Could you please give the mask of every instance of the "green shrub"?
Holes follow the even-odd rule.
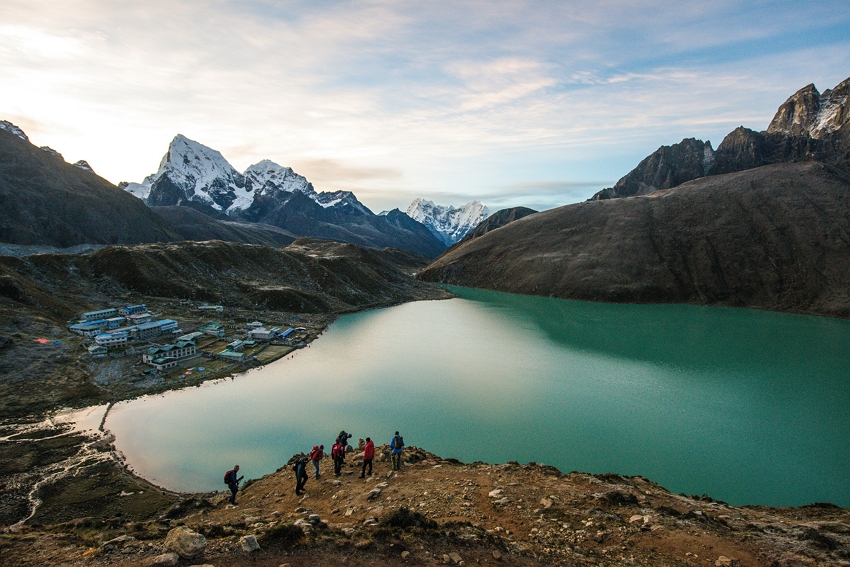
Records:
[[[435,529],[438,527],[436,522],[430,519],[418,512],[412,511],[406,507],[402,507],[381,519],[379,523],[380,527],[406,529],[410,528]]]
[[[286,548],[293,547],[303,539],[304,534],[301,528],[292,524],[281,523],[266,531],[261,538],[261,544],[268,546],[284,547]]]

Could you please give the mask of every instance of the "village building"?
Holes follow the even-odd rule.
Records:
[[[137,325],[149,322],[153,319],[152,315],[146,312],[144,313],[140,313],[132,314],[127,316],[127,320],[133,324],[133,325]]]
[[[120,311],[123,315],[127,316],[145,313],[148,311],[146,304],[140,304],[124,307]]]
[[[129,338],[129,332],[126,330],[118,330],[108,333],[99,334],[95,336],[95,343],[106,348],[114,348],[127,345]]]
[[[221,313],[224,311],[224,307],[220,305],[205,305],[198,306],[198,311],[203,313],[212,312]]]
[[[99,320],[94,320],[71,325],[68,328],[70,331],[86,337],[93,337],[108,328],[108,321],[104,318]]]
[[[264,326],[263,325],[260,321],[255,321],[247,324],[247,328],[252,329],[260,328]]]
[[[241,352],[235,352],[226,349],[215,356],[220,359],[233,362],[242,362],[246,359],[247,355]]]
[[[252,329],[249,333],[250,337],[255,340],[260,341],[271,341],[275,337],[278,332],[280,332],[280,328],[276,327],[272,329],[267,329],[264,327],[258,327],[260,328]]]
[[[107,328],[111,329],[115,329],[120,327],[126,322],[126,318],[122,316],[117,316],[119,317],[115,317],[107,319]]]
[[[178,342],[182,342],[189,341],[194,342],[204,336],[204,332],[196,331],[178,337],[176,340]]]
[[[138,325],[130,329],[130,337],[136,340],[144,340],[162,335],[163,334],[178,329],[178,325],[177,321],[169,319],[148,322]]]
[[[86,322],[110,318],[118,315],[117,309],[113,308],[109,308],[105,309],[82,313],[79,318],[79,322]]]
[[[149,348],[142,356],[142,361],[147,364],[153,364],[155,360],[169,358],[175,360],[186,358],[196,354],[196,348],[193,342],[179,342],[178,343]]]
[[[205,334],[214,336],[220,338],[225,335],[225,331],[221,324],[212,322],[201,326],[197,330]]]
[[[244,348],[244,341],[240,340],[236,340],[227,345],[227,349],[225,350],[230,350],[234,352],[241,352]]]
[[[158,371],[166,370],[172,368],[176,367],[178,363],[177,359],[169,357],[160,357],[155,359],[148,363],[152,366]]]
[[[106,356],[108,352],[107,348],[104,346],[96,345],[92,345],[87,348],[90,355],[94,358],[102,358]]]

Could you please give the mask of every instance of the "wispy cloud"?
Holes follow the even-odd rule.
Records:
[[[850,14],[842,0],[827,0],[810,5],[773,1],[720,0],[716,2],[603,0],[599,2],[465,1],[437,4],[382,0],[313,2],[260,0],[115,3],[98,0],[6,0],[0,4],[0,117],[19,122],[38,144],[50,144],[73,161],[83,157],[111,181],[138,180],[154,170],[170,139],[179,132],[221,151],[239,170],[264,158],[295,167],[323,190],[352,189],[372,208],[405,207],[414,195],[460,204],[473,199],[538,207],[586,198],[601,186],[576,180],[619,178],[655,147],[695,135],[715,141],[738,124],[763,129],[783,99],[810,81],[828,88],[850,75]]]

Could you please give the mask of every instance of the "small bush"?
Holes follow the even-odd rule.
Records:
[[[282,523],[270,529],[263,534],[261,538],[261,544],[266,546],[287,547],[293,547],[303,539],[304,534],[301,528],[295,525]]]
[[[436,522],[417,512],[413,511],[406,507],[402,507],[381,519],[379,523],[381,527],[406,529],[411,528],[435,529],[438,527]]]

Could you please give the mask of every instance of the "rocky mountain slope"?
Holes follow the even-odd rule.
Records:
[[[535,213],[539,212],[526,207],[514,207],[500,210],[490,216],[473,229],[468,232],[458,243],[466,242],[479,237],[491,231],[504,226],[510,223]]]
[[[271,225],[297,235],[324,238],[375,248],[393,247],[406,249],[434,258],[446,247],[423,227],[402,225],[375,214],[357,200],[353,193],[345,191],[317,193],[307,179],[288,168],[267,160],[249,166],[243,174],[234,169],[219,152],[178,134],[172,141],[156,172],[140,183],[120,183],[121,188],[145,201],[149,206],[188,206],[216,218]]]
[[[417,198],[411,203],[406,212],[409,217],[425,225],[431,233],[447,246],[450,246],[462,239],[469,232],[490,216],[490,210],[479,201],[472,201],[458,208],[451,206],[442,206],[421,198]]]
[[[601,190],[591,198],[596,200],[643,195],[657,190],[675,187],[685,182],[707,176],[735,172],[771,164],[805,161],[819,161],[831,164],[850,172],[850,77],[834,88],[820,93],[812,83],[799,90],[780,106],[766,131],[757,132],[741,126],[726,136],[715,152],[710,143],[691,138],[670,146],[662,146],[616,183],[614,187]]]
[[[167,206],[151,207],[152,211],[165,220],[170,226],[172,231],[178,236],[178,240],[197,241],[216,240],[273,246],[284,246],[293,242],[297,237],[291,233],[277,227],[260,223],[253,223],[224,220],[217,220],[190,207]]]
[[[45,151],[31,144],[23,132],[6,121],[0,129],[0,214],[0,242],[27,245],[44,245],[67,247],[82,244],[110,244],[167,241],[179,239],[169,224],[134,198],[85,168],[66,163],[56,152]]]
[[[772,165],[725,175],[704,177],[669,189],[630,199],[606,199],[570,205],[532,215],[451,249],[418,276],[427,281],[485,288],[509,292],[615,302],[679,302],[761,308],[850,317],[850,187],[850,175],[839,169],[816,162]]]

